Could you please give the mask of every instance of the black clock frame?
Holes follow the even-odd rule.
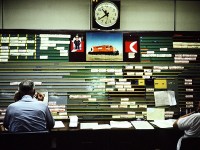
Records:
[[[120,29],[120,0],[96,0],[98,1],[94,0],[96,1],[92,1],[91,8],[91,21],[92,19],[91,24],[91,29],[95,29],[106,30],[111,30]],[[119,12],[119,15],[117,20],[115,24],[109,27],[104,27],[100,25],[97,23],[96,24],[95,17],[95,12],[94,14],[95,9],[98,4],[102,3],[103,2],[111,2],[115,4],[118,8]]]

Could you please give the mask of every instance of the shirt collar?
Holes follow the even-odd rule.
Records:
[[[24,95],[21,100],[21,101],[25,101],[30,102],[31,101],[35,101],[36,99],[31,97],[30,95]]]

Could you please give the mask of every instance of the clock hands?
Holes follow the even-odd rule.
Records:
[[[104,10],[102,7],[102,10],[106,16],[107,15],[110,14],[106,11],[108,10]]]
[[[104,15],[101,17],[97,19],[100,20],[105,17],[107,16],[108,18],[108,15],[104,14],[106,15]]]
[[[105,14],[101,17],[97,19],[100,20],[105,17],[108,17],[109,13],[110,12],[106,12],[108,11],[103,9],[102,10],[104,13]]]

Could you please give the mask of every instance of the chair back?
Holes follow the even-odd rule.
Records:
[[[10,150],[11,149],[28,150],[37,150],[35,149],[44,150],[50,149],[51,143],[51,139],[49,133],[45,131],[46,132],[23,132],[17,133],[1,132],[0,135],[0,146],[2,149],[6,149]]]
[[[189,137],[187,138],[183,138],[181,142],[181,145],[180,150],[192,150],[193,148],[198,149],[200,149],[199,147],[200,145],[200,137]]]

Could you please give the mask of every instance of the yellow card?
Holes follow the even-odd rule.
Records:
[[[154,88],[157,89],[167,89],[167,80],[165,79],[161,79],[161,80],[159,79],[155,79],[154,82]]]
[[[144,86],[145,84],[145,80],[143,79],[139,79],[138,81],[138,85]]]

